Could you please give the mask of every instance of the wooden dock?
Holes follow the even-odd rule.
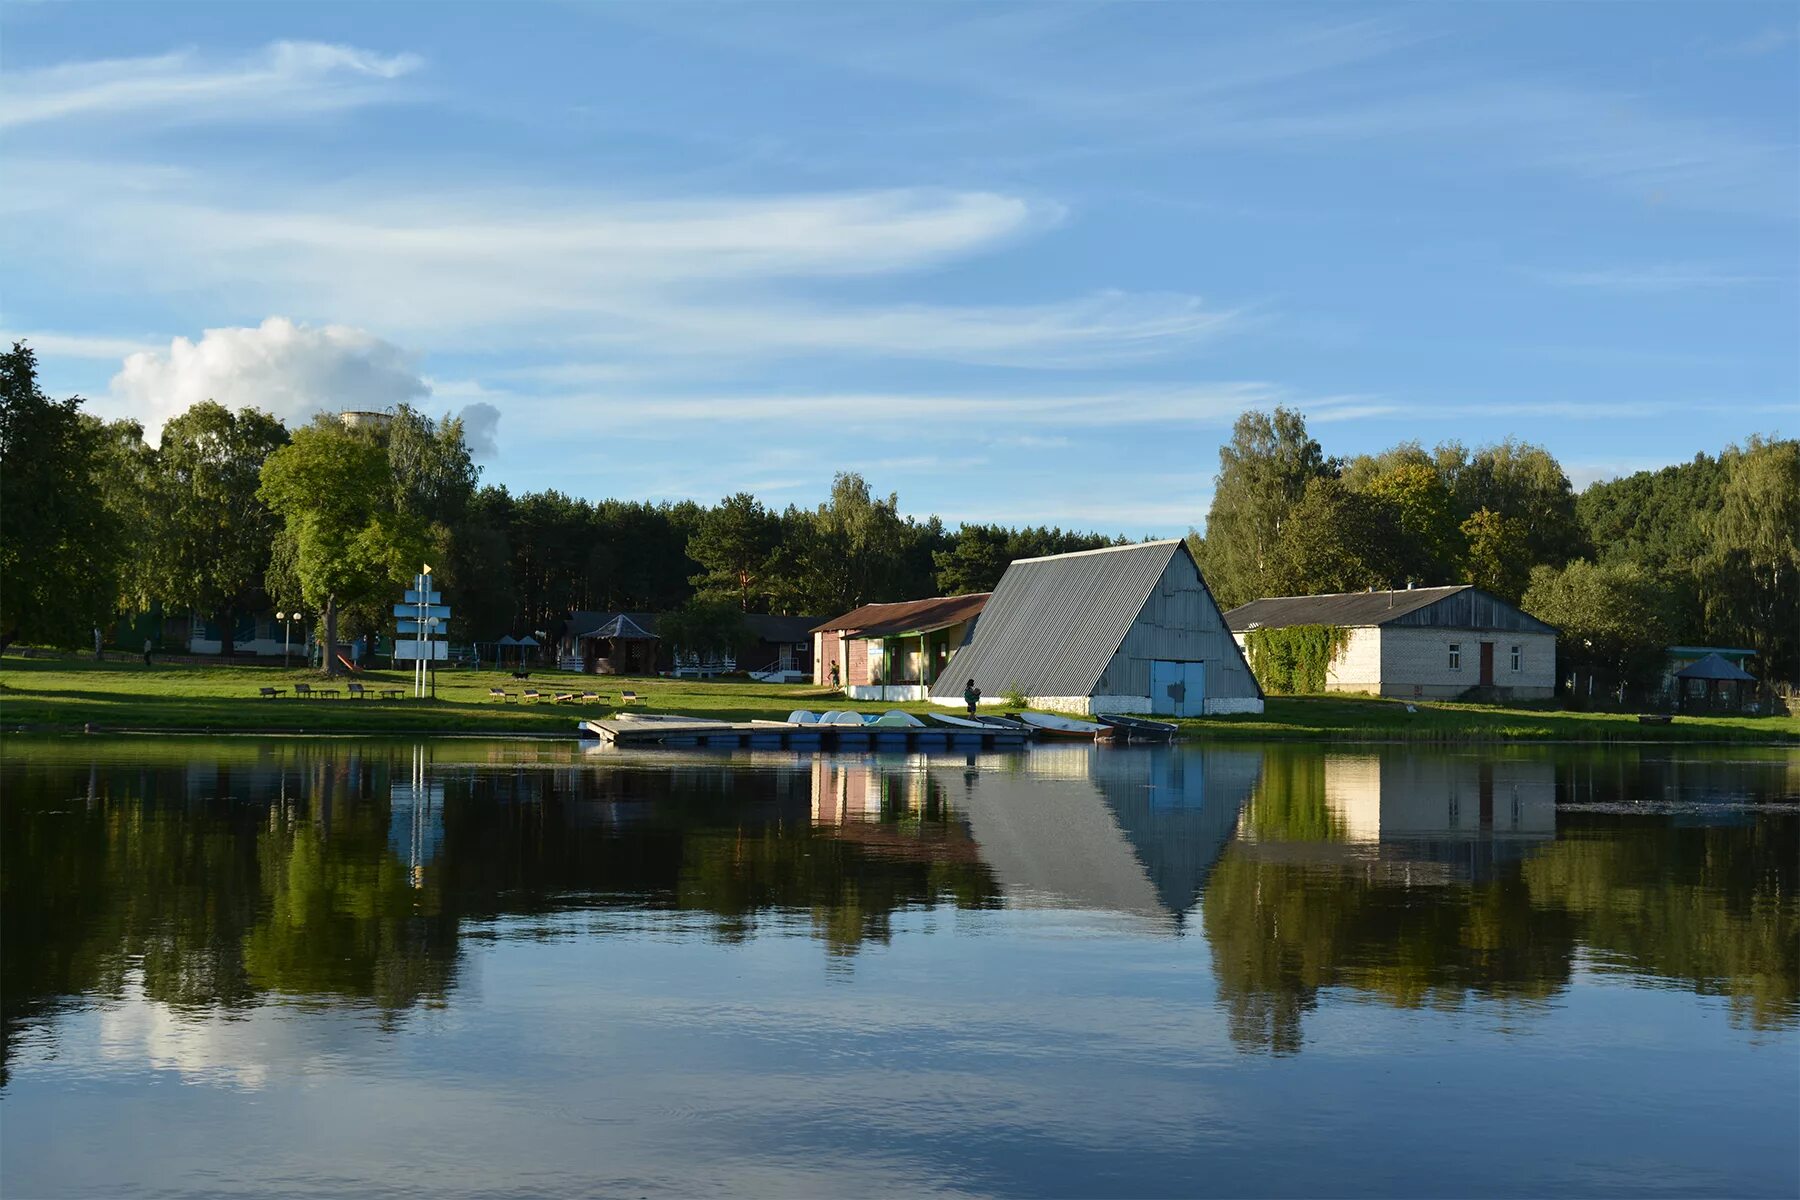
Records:
[[[633,713],[578,722],[581,736],[601,739],[604,744],[625,747],[706,748],[750,748],[812,750],[959,750],[1023,748],[1027,738],[1021,733],[998,728],[990,730],[959,729],[943,726],[886,726],[789,723],[784,721],[729,722],[700,718]]]

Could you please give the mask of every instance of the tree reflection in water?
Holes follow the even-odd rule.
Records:
[[[1294,752],[1264,776],[1206,890],[1203,918],[1233,1036],[1241,1046],[1291,1054],[1303,1046],[1302,1019],[1325,989],[1340,988],[1399,1007],[1456,1007],[1471,999],[1526,1008],[1567,988],[1579,949],[1596,970],[1648,976],[1729,997],[1732,1017],[1756,1029],[1793,1026],[1800,1017],[1800,931],[1794,891],[1800,866],[1800,826],[1791,805],[1732,806],[1732,800],[1781,797],[1792,765],[1777,761],[1768,769],[1682,771],[1682,764],[1627,752],[1435,754],[1396,749],[1369,755]]]
[[[460,942],[509,921],[507,936],[576,936],[558,914],[600,909],[696,914],[706,936],[737,943],[767,929],[809,931],[840,961],[893,936],[896,912],[1051,905],[1125,913],[1145,937],[1204,932],[1233,1039],[1245,1050],[1299,1051],[1305,1016],[1331,988],[1399,1007],[1459,1007],[1472,999],[1529,1012],[1570,985],[1577,962],[1728,997],[1733,1018],[1755,1029],[1793,1026],[1800,1017],[1799,822],[1790,803],[1746,803],[1797,793],[1791,759],[1659,757],[1647,751],[1328,752],[1306,747],[1148,751],[1077,748],[974,758],[669,758],[633,761],[552,744],[158,740],[100,745],[12,740],[3,769],[0,974],[6,1064],[20,1029],[40,1026],[56,1005],[141,995],[176,1010],[228,1010],[266,1001],[367,1007],[389,1022],[417,1005],[453,1002]]]

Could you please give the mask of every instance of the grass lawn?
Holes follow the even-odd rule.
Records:
[[[638,693],[634,709],[739,720],[785,717],[793,708],[930,711],[930,704],[849,703],[821,688],[730,680],[679,680],[649,677],[591,677],[546,670],[523,682],[506,672],[450,670],[438,674],[436,699],[294,699],[293,683],[344,687],[305,669],[99,663],[79,658],[12,658],[0,659],[0,722],[7,728],[78,731],[88,723],[105,730],[174,730],[215,732],[490,733],[573,736],[577,720],[617,712],[622,689]],[[1350,741],[1392,740],[1485,741],[1489,740],[1748,742],[1800,744],[1800,718],[1680,718],[1669,726],[1642,726],[1631,715],[1578,713],[1449,703],[1416,703],[1411,714],[1400,701],[1333,696],[1271,698],[1263,715],[1216,717],[1183,722],[1188,736],[1208,739]],[[603,698],[598,704],[500,703],[487,697],[493,686],[517,694],[534,686],[548,697],[562,690],[594,690]],[[411,687],[410,672],[368,671],[357,678],[370,687]],[[290,689],[281,700],[258,699],[261,685]]]

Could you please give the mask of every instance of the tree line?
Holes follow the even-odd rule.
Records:
[[[1204,536],[1191,537],[1215,598],[1227,609],[1260,597],[1468,583],[1481,587],[1559,628],[1562,673],[1588,677],[1601,690],[1645,690],[1655,682],[1670,644],[1721,645],[1754,649],[1765,680],[1795,681],[1800,668],[1800,441],[1759,436],[1682,464],[1591,485],[1578,496],[1554,455],[1540,446],[1511,439],[1472,450],[1453,440],[1428,449],[1415,441],[1349,458],[1328,457],[1297,411],[1243,413],[1224,447]]]
[[[897,495],[876,496],[861,475],[840,473],[824,504],[775,510],[745,492],[714,505],[579,499],[554,490],[520,494],[481,483],[459,420],[401,407],[391,415],[324,414],[293,430],[266,413],[201,402],[170,421],[152,448],[135,420],[103,421],[83,410],[81,398],[52,399],[38,386],[36,353],[17,342],[0,364],[0,646],[20,641],[77,647],[119,615],[161,606],[216,621],[228,655],[239,614],[300,607],[317,616],[325,645],[388,629],[396,593],[426,561],[454,603],[453,637],[464,641],[552,631],[573,610],[637,610],[674,613],[698,644],[717,637],[733,612],[831,616],[865,603],[990,590],[1013,559],[1118,544],[1124,538],[1050,528],[965,524],[952,531],[934,516],[923,521],[901,514]]]
[[[865,603],[990,590],[1013,560],[1124,543],[1119,535],[912,519],[855,473],[839,473],[824,503],[773,509],[746,492],[705,504],[581,499],[556,491],[516,494],[481,482],[458,419],[429,417],[409,407],[370,420],[327,414],[293,430],[262,411],[200,402],[169,422],[153,449],[134,420],[106,422],[40,390],[34,351],[19,342],[0,361],[0,648],[18,639],[77,647],[121,612],[194,611],[219,624],[227,653],[237,614],[296,606],[319,616],[326,645],[385,629],[396,592],[425,561],[454,600],[458,641],[556,631],[573,610],[638,610],[670,613],[694,645],[727,644],[734,613],[830,616]],[[1375,454],[1329,457],[1297,412],[1244,412],[1222,449],[1205,534],[1191,539],[1214,595],[1227,608],[1261,597],[1472,582],[1562,629],[1561,663],[1607,688],[1648,686],[1669,644],[1739,645],[1756,650],[1766,680],[1800,679],[1800,443],[1767,436],[1674,466],[1592,485],[1579,495],[1550,451],[1515,439],[1477,448],[1405,442]]]

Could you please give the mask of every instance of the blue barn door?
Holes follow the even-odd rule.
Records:
[[[1153,660],[1151,664],[1151,689],[1152,713],[1158,715],[1197,716],[1202,714],[1205,694],[1205,664],[1201,662],[1186,662]]]

